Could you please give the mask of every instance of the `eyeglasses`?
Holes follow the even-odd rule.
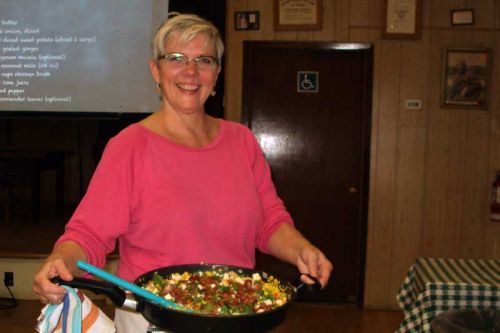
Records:
[[[181,53],[170,53],[158,56],[157,60],[165,59],[169,65],[177,68],[181,68],[188,65],[192,60],[198,69],[212,69],[216,67],[219,63],[218,59],[214,57],[204,55],[193,58],[189,58],[189,57]]]

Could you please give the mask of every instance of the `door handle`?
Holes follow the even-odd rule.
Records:
[[[358,190],[356,187],[352,186],[350,186],[349,189],[349,193],[354,194],[355,194],[359,191]]]

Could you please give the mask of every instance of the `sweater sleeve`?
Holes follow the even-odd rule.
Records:
[[[289,213],[286,209],[282,200],[277,194],[275,186],[272,180],[270,168],[256,139],[252,134],[251,147],[251,156],[253,173],[261,201],[263,216],[263,222],[258,231],[256,241],[258,249],[262,252],[268,253],[268,249],[267,245],[270,238],[279,226],[284,223],[294,225],[293,220]]]
[[[87,191],[73,215],[66,226],[64,234],[59,238],[58,242],[69,240],[77,242],[84,250],[90,263],[99,267],[104,267],[106,254],[112,252],[116,244],[116,240],[129,228],[131,209],[134,164],[138,163],[138,159],[133,157],[133,152],[128,141],[114,138],[107,145],[100,161],[93,175]]]

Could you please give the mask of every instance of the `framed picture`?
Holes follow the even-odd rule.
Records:
[[[385,0],[384,4],[383,23],[382,38],[387,39],[420,39],[421,35],[421,24],[422,0]]]
[[[322,28],[322,0],[274,0],[274,30],[317,30]]]
[[[258,11],[245,11],[243,12],[235,12],[234,15],[234,26],[235,30],[259,30],[259,26],[260,16]]]
[[[472,49],[468,48],[445,48],[443,58],[443,70],[441,106],[448,108],[458,108],[487,109],[490,87],[491,65],[491,55],[489,49],[483,48]]]
[[[450,13],[450,17],[451,25],[455,26],[462,25],[473,25],[474,23],[474,10],[472,9],[457,9],[455,10],[451,10]]]

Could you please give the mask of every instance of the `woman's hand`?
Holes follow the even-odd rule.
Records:
[[[57,276],[66,281],[71,281],[78,270],[76,267],[77,260],[86,260],[86,256],[84,250],[76,243],[72,241],[65,241],[56,245],[54,250],[36,274],[34,279],[33,288],[34,293],[37,295],[44,304],[50,303],[55,304],[61,303],[67,291],[65,288],[55,284],[49,280]]]
[[[34,279],[33,290],[44,304],[50,303],[57,304],[62,302],[66,293],[66,289],[51,282],[50,279],[57,276],[64,280],[69,281],[73,280],[73,276],[67,267],[63,259],[59,258],[51,258],[51,255],[36,274]]]
[[[323,288],[327,285],[333,266],[332,264],[319,249],[314,246],[310,244],[306,244],[300,251],[296,261],[296,265],[301,273],[306,273],[317,278],[320,282]],[[306,283],[315,283],[311,279],[304,275],[302,275],[301,280]]]
[[[323,288],[327,285],[333,266],[332,264],[320,250],[309,242],[304,236],[292,226],[288,224],[282,224],[272,235],[268,243],[268,247],[269,253],[284,261],[291,263],[297,266],[298,270],[302,273],[306,273],[318,279]],[[311,279],[303,275],[301,278],[304,283],[315,283]]]

